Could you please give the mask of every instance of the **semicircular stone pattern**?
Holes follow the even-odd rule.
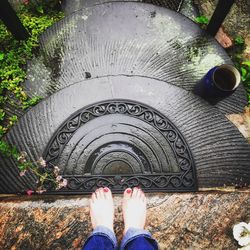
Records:
[[[61,174],[68,179],[69,186],[55,193],[89,193],[99,186],[108,186],[115,192],[120,192],[128,186],[140,186],[146,191],[195,191],[199,188],[250,184],[249,162],[250,158],[250,147],[234,125],[226,119],[225,114],[240,111],[246,103],[245,93],[242,85],[230,96],[219,99],[212,98],[204,100],[193,93],[194,86],[210,68],[218,64],[231,62],[225,53],[212,38],[208,36],[191,21],[177,13],[170,10],[149,4],[132,2],[99,3],[87,5],[81,10],[77,10],[49,29],[42,35],[40,56],[31,61],[28,68],[29,76],[25,85],[31,96],[37,94],[48,97],[24,114],[5,138],[9,143],[17,146],[18,150],[27,152],[30,159],[35,162],[41,155],[51,167],[59,166]],[[0,157],[0,193],[21,193],[36,186],[36,178],[31,172],[21,178],[14,160]]]
[[[198,187],[222,186],[249,182],[249,168],[250,147],[235,127],[216,109],[187,91],[162,81],[142,77],[110,76],[76,83],[54,94],[40,103],[23,116],[13,130],[7,136],[8,141],[29,154],[34,161],[42,155],[52,164],[58,164],[62,172],[70,181],[69,192],[89,192],[97,185],[95,181],[103,185],[107,184],[114,190],[131,185],[145,185],[146,190],[172,191],[185,190],[194,190]],[[1,189],[7,191],[5,187],[12,183],[10,190],[15,193],[22,185],[30,187],[35,184],[34,176],[19,177],[18,169],[8,160],[2,158],[1,172]],[[99,179],[101,173],[108,177]],[[164,179],[158,177],[164,175]],[[170,173],[171,179],[167,178]]]

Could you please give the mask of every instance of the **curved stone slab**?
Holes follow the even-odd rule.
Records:
[[[199,188],[206,187],[229,185],[239,185],[250,184],[250,174],[249,170],[250,152],[250,147],[234,125],[225,118],[216,108],[212,108],[206,102],[189,92],[170,84],[160,81],[142,77],[112,76],[95,79],[92,79],[72,85],[58,92],[41,102],[20,119],[17,125],[8,134],[6,139],[12,144],[17,145],[18,149],[26,151],[32,160],[36,160],[44,153],[47,146],[56,131],[61,125],[66,120],[75,112],[90,104],[113,99],[124,99],[143,103],[157,110],[162,114],[169,118],[181,132],[190,148],[194,158]],[[0,158],[0,191],[6,193],[18,192],[25,189],[34,187],[35,183],[34,177],[30,175],[26,177],[20,177],[17,169],[12,161]]]
[[[167,9],[149,4],[130,2],[116,2],[102,4],[80,10],[65,18],[46,31],[41,37],[41,56],[30,63],[28,69],[28,79],[25,84],[28,92],[32,95],[36,94],[46,97],[71,84],[91,78],[113,75],[141,76],[161,80],[177,86],[189,91],[193,91],[195,85],[209,69],[219,64],[231,62],[226,53],[215,40],[209,36],[190,20],[180,14]],[[214,99],[208,100],[211,104],[217,107],[224,113],[234,113],[241,112],[247,103],[246,95],[242,85],[232,95],[222,99]]]

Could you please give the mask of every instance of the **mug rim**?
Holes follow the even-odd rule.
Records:
[[[215,85],[219,90],[226,92],[230,92],[235,90],[239,85],[241,81],[241,77],[240,73],[236,67],[232,65],[228,64],[223,64],[221,65],[216,67],[212,75],[212,78]],[[230,90],[228,90],[224,89],[217,85],[215,80],[214,77],[215,74],[218,69],[222,69],[225,68],[229,70],[234,74],[235,78],[235,82],[234,87]]]

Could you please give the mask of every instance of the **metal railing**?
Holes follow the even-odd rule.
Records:
[[[23,25],[13,9],[8,1],[9,0],[0,0],[0,18],[6,26],[7,28],[17,40],[25,40],[29,37],[29,33],[28,32]]]

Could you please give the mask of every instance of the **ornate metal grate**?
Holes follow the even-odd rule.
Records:
[[[193,158],[190,150],[184,138],[174,124],[167,118],[159,112],[148,106],[134,101],[118,100],[112,100],[91,105],[78,111],[65,121],[56,132],[52,138],[44,154],[44,157],[50,166],[58,165],[63,176],[67,179],[69,184],[67,188],[58,192],[69,193],[90,193],[98,187],[103,186],[107,186],[111,188],[113,192],[121,192],[127,187],[140,186],[146,191],[195,191],[197,187],[195,171]]]

